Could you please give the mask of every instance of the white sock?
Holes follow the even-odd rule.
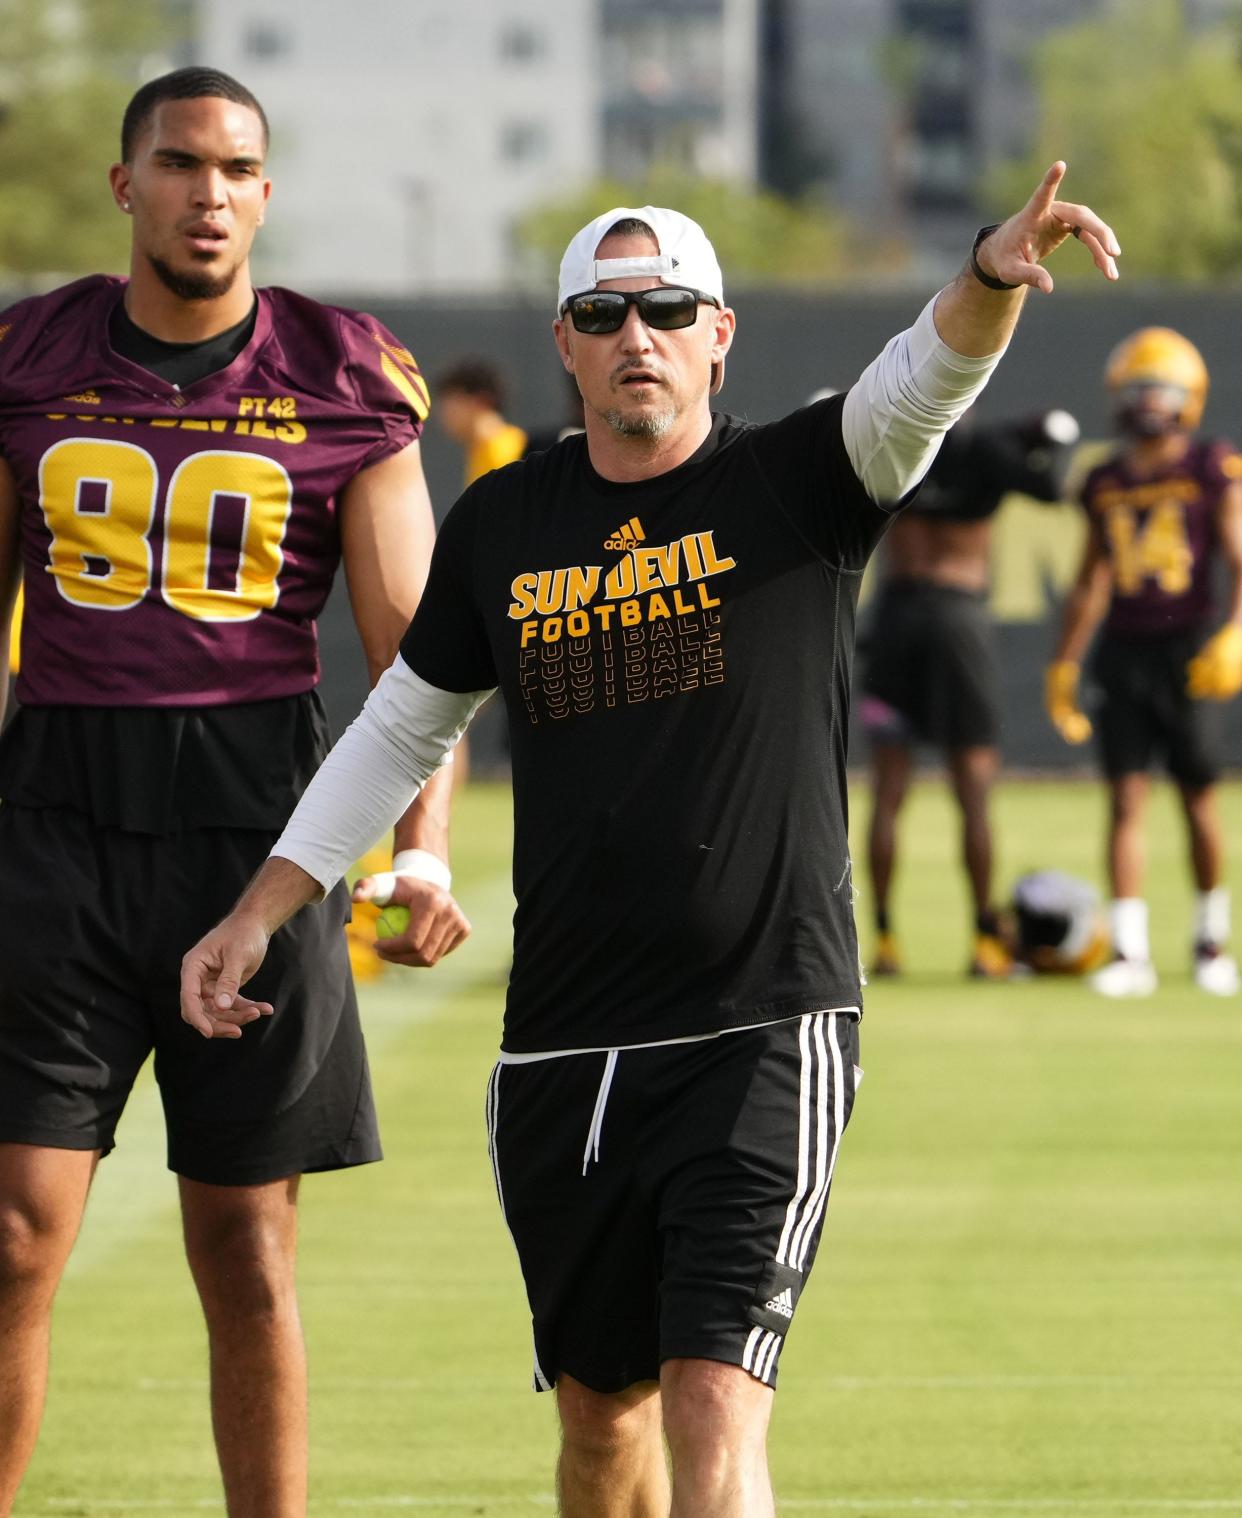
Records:
[[[1110,905],[1110,919],[1114,949],[1122,958],[1143,963],[1150,960],[1147,904],[1143,898],[1117,898]]]
[[[1196,943],[1205,943],[1215,947],[1223,946],[1230,938],[1230,893],[1227,887],[1220,886],[1199,894],[1196,901],[1194,923],[1194,939]]]

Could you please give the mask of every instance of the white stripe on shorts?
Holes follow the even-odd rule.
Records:
[[[828,1017],[828,1038],[832,1063],[833,1109],[831,1145],[822,1182],[812,1197],[799,1239],[795,1241],[796,1257],[791,1261],[798,1270],[803,1270],[807,1253],[825,1209],[839,1151],[844,1123],[844,1100],[843,1059],[838,1034],[837,1013],[830,1013]],[[822,1158],[827,1139],[827,1135],[819,1150]],[[826,1102],[823,1109],[826,1120]]]
[[[499,1087],[502,1065],[497,1063],[493,1071],[487,1088],[486,1109],[488,1136],[488,1153],[492,1166],[495,1185],[503,1216],[505,1211],[503,1191],[500,1175],[496,1145],[499,1096]]]
[[[503,1219],[512,1239],[513,1235],[506,1216],[498,1153],[498,1131],[499,1089],[503,1064],[498,1062],[489,1081],[486,1100],[486,1115],[488,1134],[488,1151],[492,1165],[495,1185]],[[539,1361],[537,1350],[532,1344],[533,1373],[532,1384],[536,1391],[550,1391],[553,1385],[543,1371]]]
[[[775,1257],[779,1264],[787,1263],[787,1250],[806,1192],[810,1167],[810,1127],[809,1114],[812,1074],[811,1025],[821,1014],[805,1014],[800,1017],[798,1034],[800,1055],[798,1152],[797,1180],[794,1193],[788,1205],[786,1217]]]
[[[812,1151],[814,1158],[814,1181],[811,1190],[800,1211],[800,1215],[789,1241],[787,1263],[797,1267],[801,1241],[804,1236],[807,1224],[822,1190],[827,1158],[825,1150],[828,1096],[828,1063],[823,1034],[823,1017],[818,1017],[813,1027],[815,1066],[815,1124]]]
[[[754,1373],[755,1377],[766,1384],[770,1382],[776,1359],[783,1344],[783,1336],[774,1332],[769,1335],[771,1342],[767,1349],[766,1355],[762,1353],[758,1356]]]
[[[800,1018],[799,1037],[800,1056],[798,1154],[797,1178],[775,1257],[777,1262],[801,1269],[815,1218],[821,1211],[830,1171],[830,1152],[835,1158],[835,1144],[829,1145],[827,1130],[828,1057],[824,1037],[824,1021],[827,1016],[838,1110],[843,1111],[837,1031],[837,1012],[805,1014]],[[839,1142],[839,1123],[835,1139]]]

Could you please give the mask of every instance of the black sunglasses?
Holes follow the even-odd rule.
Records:
[[[716,306],[714,298],[692,288],[661,285],[644,291],[591,291],[573,296],[562,306],[562,316],[567,312],[576,331],[596,335],[614,333],[625,323],[630,305],[636,305],[645,324],[656,330],[675,330],[693,325],[697,317],[697,310],[700,300]]]

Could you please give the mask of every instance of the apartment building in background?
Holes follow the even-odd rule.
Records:
[[[281,207],[267,235],[267,263],[300,288],[398,295],[477,294],[522,284],[529,274],[514,251],[514,225],[532,207],[602,176],[637,180],[659,165],[823,200],[913,252],[910,276],[922,280],[953,267],[986,211],[979,188],[996,161],[1025,151],[1035,117],[1031,51],[1049,31],[1132,0],[354,0],[298,0],[190,0],[195,18],[191,56],[235,72],[262,97],[273,122],[272,162]],[[1181,0],[1191,23],[1208,24],[1238,9],[1236,0]]]
[[[595,174],[601,159],[599,41],[593,0],[297,0],[198,0],[189,57],[236,75],[262,100],[272,126],[271,166],[277,203],[255,258],[262,278],[278,269],[281,280],[313,294],[345,289],[358,296],[493,292],[521,279],[513,256],[512,224],[534,203]]]

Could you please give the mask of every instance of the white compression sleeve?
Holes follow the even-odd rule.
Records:
[[[363,708],[316,773],[271,853],[295,862],[329,891],[354,861],[394,824],[436,770],[449,760],[454,745],[491,691],[456,693],[444,691],[420,679],[399,655],[374,688]]]
[[[959,355],[942,341],[934,324],[934,297],[911,327],[894,337],[849,390],[844,401],[842,424],[846,448],[855,471],[872,500],[890,509],[921,480],[937,451],[945,432],[956,422],[978,395],[1005,350],[978,359]]]

